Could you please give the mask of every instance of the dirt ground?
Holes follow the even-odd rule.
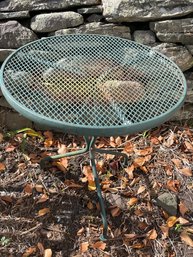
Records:
[[[127,153],[130,160],[127,168],[123,168],[121,159],[110,155],[97,155],[97,165],[106,206],[108,222],[108,239],[104,243],[99,239],[102,229],[102,225],[98,200],[95,189],[95,185],[91,184],[89,160],[88,155],[77,156],[62,160],[42,170],[39,164],[40,159],[45,156],[79,149],[84,146],[83,138],[56,133],[42,132],[43,137],[28,131],[19,131],[8,133],[4,130],[1,131],[0,144],[0,257],[50,256],[57,257],[93,257],[103,256],[122,257],[126,256],[153,257],[183,257],[193,256],[193,243],[192,239],[193,227],[193,182],[192,178],[193,162],[193,130],[183,124],[177,126],[171,123],[142,134],[113,138],[101,138],[96,142],[96,146],[111,149],[118,149]],[[157,196],[165,192],[169,192],[177,197],[177,214],[172,216],[159,207],[156,202]]]

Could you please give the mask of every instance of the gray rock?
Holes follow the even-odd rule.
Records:
[[[186,45],[186,48],[189,50],[192,55],[193,55],[193,45]]]
[[[187,89],[188,87],[186,99],[185,101],[188,103],[193,103],[193,72],[188,72],[184,74],[186,78],[187,84]]]
[[[15,51],[14,49],[0,49],[0,62],[3,62],[11,53]]]
[[[50,35],[57,35],[74,34],[78,34],[82,33],[89,34],[93,34],[91,33],[98,34],[109,35],[118,36],[129,39],[131,39],[130,28],[127,26],[120,26],[113,24],[105,24],[101,22],[95,22],[84,25],[79,26],[81,27],[68,29],[59,30],[52,34]]]
[[[71,27],[75,27],[81,24],[83,24],[84,20],[81,14],[80,14],[73,12],[56,12],[58,13],[53,13],[41,14],[34,16],[31,21],[31,29],[36,32],[50,32],[54,31]]]
[[[102,5],[96,5],[98,6],[93,6],[85,8],[79,8],[77,11],[78,13],[83,14],[102,14],[103,10],[103,9]]]
[[[28,18],[30,17],[29,12],[30,11],[20,11],[16,12],[8,12],[0,13],[0,20],[13,19],[17,19],[15,20],[20,19]]]
[[[134,41],[138,42],[139,43],[145,44],[147,45],[152,44],[156,42],[155,34],[150,30],[136,30],[133,34]]]
[[[156,201],[158,206],[159,206],[164,210],[170,215],[172,216],[176,216],[177,212],[177,198],[174,194],[168,193],[164,193],[162,194],[158,197]]]
[[[176,43],[174,42],[179,42],[183,44],[191,44],[193,41],[193,19],[191,18],[186,18],[188,19],[170,20],[154,22],[152,22],[150,23],[150,27],[155,33],[156,31],[156,35],[160,41],[167,42]]]
[[[178,45],[171,43],[162,43],[153,47],[153,49],[158,51],[164,54],[172,60],[180,67],[182,71],[185,71],[193,67],[193,57],[186,47]]]
[[[124,0],[102,0],[104,10],[103,15],[106,17],[107,21],[114,22],[125,22],[144,21],[155,20],[167,18],[172,17],[181,17],[193,12],[193,0],[177,0],[179,1],[173,0],[168,1],[162,0],[132,0],[128,1]]]
[[[101,15],[97,14],[94,14],[90,15],[87,19],[87,21],[91,23],[92,22],[100,22],[104,17]]]
[[[9,22],[1,23],[0,24],[0,48],[17,48],[25,44],[37,39],[37,37],[35,33],[29,29],[23,26],[19,23],[16,21],[7,21]]]
[[[28,11],[37,10],[60,10],[69,9],[70,7],[81,6],[97,5],[100,4],[100,0],[59,0],[55,1],[51,0],[5,0],[0,2],[0,10],[1,12],[6,11],[17,11],[30,10]]]

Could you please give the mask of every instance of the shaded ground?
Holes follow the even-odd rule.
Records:
[[[43,156],[74,150],[84,146],[83,139],[66,135],[45,133],[43,140],[29,133],[24,132],[15,134],[0,140],[0,253],[0,257],[15,256],[44,256],[46,249],[51,249],[53,257],[102,256],[106,257],[111,256],[154,256],[158,257],[193,256],[193,243],[192,239],[193,225],[193,182],[192,178],[193,160],[193,130],[186,127],[180,127],[170,124],[142,134],[129,137],[103,138],[97,142],[97,147],[117,148],[128,153],[131,161],[126,169],[122,167],[121,160],[109,155],[105,156],[97,155],[97,165],[107,209],[109,229],[109,239],[104,243],[100,242],[99,236],[102,231],[100,213],[96,193],[92,184],[89,177],[90,171],[88,155],[63,160],[44,170],[40,170],[39,161]],[[157,205],[156,199],[162,192],[168,192],[177,196],[178,202],[177,214],[172,218]]]

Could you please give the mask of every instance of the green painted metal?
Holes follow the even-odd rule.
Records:
[[[66,35],[64,36],[56,36],[35,41],[24,46],[14,52],[4,63],[1,70],[1,89],[8,102],[20,113],[33,121],[56,128],[74,134],[93,136],[101,136],[122,135],[142,131],[156,126],[171,118],[174,113],[182,106],[187,90],[185,78],[179,68],[168,58],[148,47],[129,40],[116,37],[99,35]]]

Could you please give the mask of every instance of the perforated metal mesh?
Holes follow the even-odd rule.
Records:
[[[147,47],[127,40],[114,37],[95,35],[70,35],[64,36],[52,37],[36,41],[18,50],[6,64],[3,72],[4,84],[12,97],[29,110],[55,120],[70,124],[88,126],[100,127],[129,125],[157,117],[171,108],[178,102],[182,95],[184,88],[182,76],[178,68],[168,59]]]

